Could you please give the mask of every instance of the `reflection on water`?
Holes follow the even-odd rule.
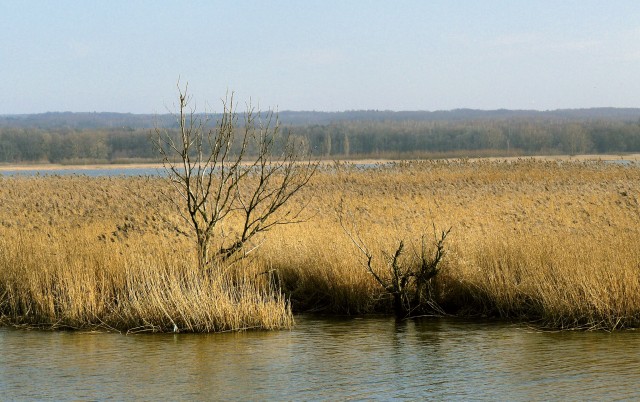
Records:
[[[346,319],[342,320],[301,317],[293,331],[235,333],[208,335],[132,335],[26,331],[0,329],[0,399],[96,399],[177,400],[192,399],[277,400],[399,398],[534,400],[639,398],[637,385],[640,381],[640,334],[630,331],[612,333],[592,332],[543,333],[520,326],[490,323],[474,323],[444,319],[397,322],[389,318]]]

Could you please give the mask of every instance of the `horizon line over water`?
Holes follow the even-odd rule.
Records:
[[[40,176],[44,177],[49,176],[70,176],[103,177],[159,177],[164,176],[168,173],[161,166],[145,167],[140,166],[119,168],[117,167],[108,166],[104,167],[88,168],[83,167],[73,168],[49,168],[39,169],[35,167],[33,168],[0,169],[0,177],[13,177],[20,176],[27,177]],[[406,161],[398,160],[383,160],[375,162],[369,161],[364,161],[360,163],[356,161],[346,161],[352,166],[359,169],[367,169],[374,168],[378,166],[392,164]],[[586,159],[581,162],[601,162],[609,164],[615,164],[627,166],[640,166],[640,162],[637,158],[629,159],[622,158],[618,159]],[[538,159],[534,157],[523,157],[518,159]],[[569,160],[580,161],[578,158]],[[510,158],[504,158],[505,162]],[[497,157],[498,160],[504,159]]]

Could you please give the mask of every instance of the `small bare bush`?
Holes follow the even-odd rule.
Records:
[[[404,318],[415,315],[433,314],[444,315],[444,311],[438,304],[433,293],[432,279],[440,272],[440,264],[445,255],[445,242],[452,228],[442,231],[438,234],[434,224],[433,229],[434,234],[433,251],[427,242],[424,235],[421,236],[419,251],[415,249],[407,256],[404,239],[400,241],[394,253],[382,252],[384,263],[382,268],[374,266],[374,256],[361,237],[353,220],[350,224],[345,221],[345,213],[342,209],[342,202],[338,212],[340,224],[346,234],[359,251],[366,257],[365,269],[393,300],[393,309],[397,318]]]

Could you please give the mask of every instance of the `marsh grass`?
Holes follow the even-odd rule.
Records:
[[[168,191],[161,180],[141,178],[22,177],[0,178],[0,310],[4,324],[68,328],[100,327],[126,331],[219,331],[252,328],[286,328],[292,325],[291,305],[295,310],[342,314],[361,314],[392,311],[392,302],[363,266],[367,262],[341,229],[335,209],[341,203],[349,210],[360,235],[377,259],[404,239],[408,253],[420,246],[421,236],[433,228],[453,228],[447,240],[448,253],[434,284],[434,299],[448,314],[487,316],[530,321],[553,328],[623,328],[640,326],[640,207],[638,203],[640,168],[597,162],[527,161],[442,161],[384,164],[362,170],[350,164],[325,165],[293,202],[306,204],[304,223],[275,228],[255,243],[261,246],[247,259],[223,268],[218,276],[205,275],[197,269],[194,246],[187,228],[162,193]]]
[[[441,272],[435,279],[436,301],[450,314],[488,316],[531,321],[553,328],[615,328],[634,327],[640,324],[640,233],[640,212],[637,185],[640,173],[636,167],[625,167],[596,162],[583,162],[516,160],[511,162],[463,161],[390,164],[364,170],[348,166],[320,175],[308,190],[310,197],[316,197],[314,219],[282,232],[262,250],[295,284],[289,292],[295,300],[302,299],[305,305],[323,299],[322,306],[313,306],[326,312],[347,313],[390,312],[390,298],[379,290],[363,265],[367,262],[339,230],[334,208],[342,201],[352,213],[361,234],[370,249],[393,251],[401,239],[414,251],[419,247],[421,234],[430,233],[432,221],[438,228],[453,228],[447,242],[449,251]],[[314,294],[308,300],[302,296]]]
[[[46,328],[96,328],[132,332],[146,331],[159,332],[214,332],[255,328],[273,329],[291,326],[293,321],[289,305],[282,295],[249,275],[256,270],[249,264],[236,270],[233,275],[205,275],[188,255],[167,252],[161,248],[149,249],[142,244],[133,245],[112,243],[96,245],[85,239],[77,239],[72,243],[60,243],[36,236],[19,236],[9,242],[3,241],[0,255],[2,290],[2,312],[14,324],[29,324]]]

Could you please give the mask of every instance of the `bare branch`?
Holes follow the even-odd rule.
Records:
[[[182,216],[194,229],[198,251],[198,261],[202,268],[209,269],[215,260],[226,260],[242,249],[253,237],[278,225],[298,222],[305,205],[288,208],[289,202],[309,181],[317,169],[317,162],[303,161],[302,155],[288,136],[281,138],[279,131],[278,116],[269,110],[264,121],[249,103],[244,118],[244,125],[239,128],[233,92],[222,100],[222,112],[213,128],[207,115],[201,116],[190,106],[191,98],[186,84],[183,90],[178,82],[179,105],[176,119],[179,127],[177,131],[155,128],[154,146],[159,156],[171,186],[178,195],[173,201]],[[220,226],[221,222],[232,217],[240,219],[236,237],[227,240]],[[216,253],[210,253],[209,247],[214,238],[224,239]]]
[[[352,214],[345,211],[342,199],[336,209],[340,225],[347,236],[361,253],[366,257],[365,267],[375,280],[393,299],[393,307],[397,317],[402,318],[418,313],[428,312],[438,314],[445,314],[434,298],[432,280],[438,273],[440,269],[440,264],[445,255],[444,243],[451,229],[441,231],[439,238],[434,224],[434,242],[435,250],[432,257],[428,253],[429,248],[423,235],[421,239],[421,247],[419,256],[414,250],[414,259],[401,259],[404,251],[404,241],[401,241],[393,254],[382,252],[386,262],[387,279],[378,274],[380,270],[373,267],[373,256],[358,233],[358,229]],[[345,221],[349,218],[349,224]]]

